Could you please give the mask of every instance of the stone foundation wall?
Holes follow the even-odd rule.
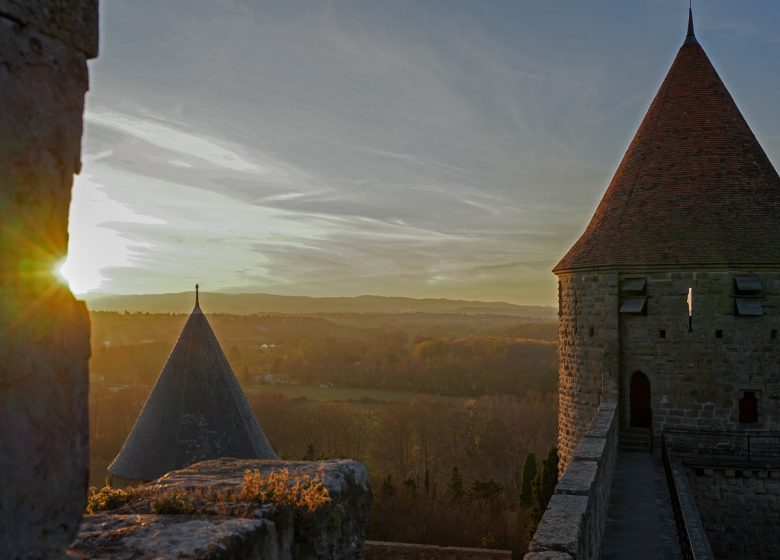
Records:
[[[695,465],[685,465],[689,487],[695,499],[699,514],[707,534],[715,558],[726,560],[760,560],[780,557],[780,468],[768,469],[749,467],[718,467]]]
[[[618,437],[616,402],[606,402],[599,407],[574,454],[566,471],[558,483],[530,546],[530,552],[525,556],[525,560],[588,560],[600,558],[602,537],[605,530],[613,476],[616,462]]]
[[[54,265],[67,253],[68,219],[73,174],[79,172],[84,96],[88,87],[87,60],[97,54],[97,0],[0,0],[0,251],[0,557],[7,559],[57,557],[75,535],[85,504],[88,467],[87,366],[89,355],[89,325],[86,310],[53,276]]]
[[[372,541],[365,541],[363,548],[363,560],[509,560],[512,556],[511,551],[468,548],[458,547],[445,547],[429,545]]]

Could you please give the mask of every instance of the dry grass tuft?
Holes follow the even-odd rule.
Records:
[[[107,486],[101,489],[91,488],[87,504],[86,513],[93,513],[115,509],[124,506],[136,498],[148,499],[150,508],[153,513],[164,515],[184,514],[189,515],[225,515],[242,516],[252,514],[246,504],[265,504],[276,503],[290,506],[299,511],[312,512],[331,501],[328,491],[321,478],[307,475],[292,477],[288,469],[272,471],[266,475],[257,470],[247,469],[244,474],[244,481],[239,492],[213,492],[207,489],[194,489],[170,491],[161,489],[155,490],[135,488],[118,489]]]

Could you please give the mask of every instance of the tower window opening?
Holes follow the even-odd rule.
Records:
[[[776,329],[772,329],[770,333],[770,338],[774,340],[778,338],[778,330]]]
[[[665,339],[666,337],[666,331],[665,329],[661,329],[660,331],[659,329],[659,338]]]
[[[744,391],[742,396],[739,400],[739,423],[758,423],[758,401],[755,391]]]
[[[693,294],[692,287],[689,287],[688,290],[687,300],[688,310],[688,328],[689,332],[692,332],[692,324],[693,302]]]
[[[715,331],[715,338],[719,338],[717,339],[723,338],[723,331],[719,329]]]
[[[593,337],[595,333],[595,330],[592,326],[589,330],[589,336],[592,337]]]
[[[689,286],[688,291],[687,297],[688,313],[689,317],[692,317],[693,305],[693,297],[692,288],[690,287]]]

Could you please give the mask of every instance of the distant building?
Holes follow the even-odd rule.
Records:
[[[669,429],[739,431],[780,429],[780,178],[693,33],[691,21],[688,34],[586,230],[554,269],[559,281],[560,396],[559,447],[564,469],[602,400],[618,400],[620,428],[659,435]]]
[[[170,471],[185,467],[199,461],[222,457],[278,459],[254,415],[208,322],[199,305],[196,286],[196,303],[162,371],[124,445],[108,468],[110,484],[119,486],[153,480]]]

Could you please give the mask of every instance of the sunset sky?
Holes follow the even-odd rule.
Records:
[[[75,292],[150,293],[186,291],[197,281],[206,291],[248,291],[320,296],[371,294],[497,300],[531,304],[554,304],[556,292],[552,267],[583,230],[684,37],[688,3],[682,0],[542,0],[394,0],[390,1],[112,0],[101,3],[101,53],[90,65],[91,87],[87,98],[82,172],[74,184],[68,272]],[[696,34],[776,168],[780,162],[780,1],[697,0],[694,4]]]

